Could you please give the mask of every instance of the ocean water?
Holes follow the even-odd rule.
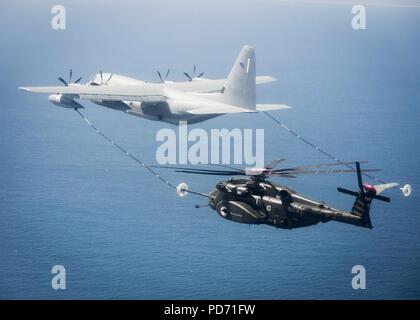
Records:
[[[16,3],[8,0],[0,3],[0,232],[0,299],[233,299],[420,299],[420,201],[417,191],[420,187],[419,113],[420,103],[420,8],[367,6],[367,30],[355,31],[351,28],[351,6],[289,3],[272,1],[204,2],[198,6],[195,1],[145,3],[124,1],[112,5],[98,2],[61,1],[67,11],[67,30],[55,31],[50,26],[52,1]],[[192,196],[180,199],[173,191],[113,148],[90,129],[74,111],[60,108],[49,103],[46,96],[17,91],[17,86],[58,84],[57,76],[66,77],[69,67],[85,81],[99,70],[157,81],[156,71],[169,67],[176,81],[195,63],[210,78],[225,77],[243,44],[252,44],[257,50],[257,73],[275,76],[279,81],[258,87],[257,100],[262,103],[288,103],[293,109],[271,113],[307,139],[345,160],[370,160],[369,166],[384,169],[377,175],[386,180],[412,184],[414,193],[406,199],[396,190],[390,190],[391,203],[374,202],[371,213],[374,228],[370,230],[333,222],[291,231],[237,224],[221,219],[209,208],[195,209],[194,204],[204,204],[203,199]],[[84,101],[86,115],[105,133],[147,163],[155,163],[156,132],[171,125],[139,119]],[[289,165],[323,162],[329,160],[294,138],[262,114],[225,116],[190,126],[194,128],[265,128],[265,160],[286,157]],[[301,177],[288,182],[296,190],[344,209],[350,209],[354,199],[336,192],[336,186],[356,188],[355,175]],[[219,178],[164,172],[173,183],[186,182],[195,190],[208,192]],[[67,290],[51,289],[51,267],[58,264],[66,266]],[[366,267],[367,290],[353,290],[351,268],[358,263]]]

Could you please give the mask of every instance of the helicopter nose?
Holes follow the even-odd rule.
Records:
[[[218,191],[214,190],[209,194],[209,205],[212,209],[216,209],[216,192]]]

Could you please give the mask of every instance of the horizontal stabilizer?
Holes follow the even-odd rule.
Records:
[[[277,81],[277,79],[273,77],[269,76],[256,76],[256,83],[257,85],[262,84],[269,83]]]
[[[256,104],[256,111],[261,112],[266,111],[270,111],[286,109],[290,109],[291,107],[287,105],[281,104]]]

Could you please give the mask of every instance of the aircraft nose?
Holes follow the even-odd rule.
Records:
[[[212,209],[216,209],[216,204],[217,192],[218,192],[217,190],[213,190],[209,195],[209,205]]]

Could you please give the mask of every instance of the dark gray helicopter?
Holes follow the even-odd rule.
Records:
[[[369,169],[361,170],[360,162],[356,162],[356,169],[335,170],[320,170],[319,167],[355,164],[352,162],[344,162],[302,166],[293,168],[275,169],[277,165],[286,159],[279,159],[262,168],[255,168],[239,169],[227,166],[222,166],[230,170],[218,170],[159,166],[163,168],[170,168],[180,172],[195,174],[226,176],[245,176],[249,178],[231,179],[217,183],[215,187],[208,195],[190,191],[185,183],[180,184],[177,189],[178,195],[183,196],[189,193],[198,194],[208,197],[209,206],[217,212],[221,217],[235,222],[249,224],[266,224],[277,228],[292,229],[314,225],[320,222],[327,222],[332,220],[367,228],[372,228],[369,211],[373,199],[390,202],[390,198],[378,194],[389,188],[396,187],[399,183],[391,183],[375,185],[364,184],[362,180],[362,172],[380,171],[377,169]],[[334,208],[322,202],[316,201],[300,194],[287,186],[270,182],[265,178],[272,177],[292,178],[306,174],[327,174],[346,173],[357,172],[359,191],[353,191],[342,188],[337,188],[338,191],[356,197],[351,211],[345,211]]]

